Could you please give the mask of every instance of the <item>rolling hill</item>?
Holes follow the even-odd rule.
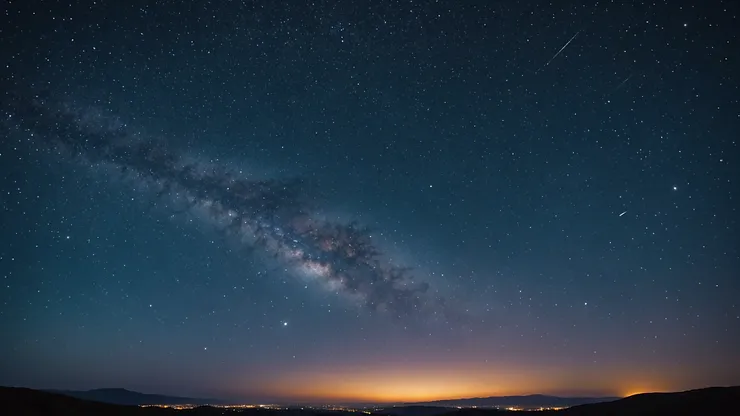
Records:
[[[48,392],[60,394],[86,400],[115,404],[128,405],[163,404],[171,405],[178,404],[194,404],[198,405],[213,404],[218,404],[222,402],[216,399],[194,398],[170,396],[155,394],[146,394],[128,390],[121,388],[103,388],[83,391],[63,390],[47,390]]]
[[[397,407],[382,410],[376,414],[412,416],[422,413],[434,412],[440,416],[491,416],[505,414],[518,414],[569,416],[648,416],[652,415],[709,416],[737,415],[740,402],[740,386],[736,387],[717,387],[674,393],[650,393],[636,395],[614,401],[579,405],[562,410],[544,411],[524,411],[510,412],[503,410],[475,408],[454,409],[440,408],[443,414],[427,407]],[[327,411],[297,408],[282,410],[262,409],[258,408],[228,411],[221,408],[206,406],[185,410],[104,403],[99,401],[86,400],[51,392],[22,388],[0,387],[0,413],[33,416],[60,415],[166,416],[176,416],[222,415],[224,412],[249,416],[353,416],[361,413]],[[135,392],[124,393],[119,391],[114,393],[124,395]],[[142,395],[157,397],[169,397],[154,395]]]

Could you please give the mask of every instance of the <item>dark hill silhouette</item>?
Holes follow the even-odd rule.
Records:
[[[738,409],[740,402],[740,386],[734,387],[716,387],[672,393],[648,393],[635,395],[614,401],[580,405],[557,411],[523,411],[511,412],[483,409],[462,409],[447,413],[442,416],[492,416],[501,414],[567,416],[662,416],[666,415],[675,416],[727,416],[739,414]]]
[[[457,409],[442,414],[449,416],[491,416],[503,414],[522,415],[522,414],[568,416],[649,416],[653,415],[706,416],[737,415],[738,411],[737,407],[740,402],[740,386],[736,387],[711,388],[675,393],[657,393],[641,394],[610,402],[581,405],[558,411],[506,412],[502,410],[473,408]],[[49,392],[20,388],[0,387],[0,414],[35,416],[68,415],[86,416],[91,415],[136,416],[199,416],[222,415],[226,411],[220,408],[204,406],[188,410],[180,410],[112,404],[86,400]],[[350,416],[358,413],[292,409],[287,410],[247,409],[242,411],[227,412],[247,416]]]
[[[605,416],[618,415],[640,416],[657,415],[735,415],[740,414],[740,386],[733,387],[715,387],[672,393],[648,393],[635,395],[612,402],[583,405],[570,408],[558,413],[564,416],[580,416],[601,415]]]
[[[405,406],[398,406],[379,409],[374,412],[381,415],[404,416],[436,416],[451,412],[451,411],[456,410],[448,407],[434,406],[409,405]]]
[[[11,415],[41,416],[62,415],[77,415],[81,416],[94,415],[127,416],[176,416],[177,411],[173,409],[143,408],[119,405],[83,400],[69,396],[48,392],[23,388],[0,387],[0,413]]]
[[[198,405],[217,404],[222,402],[216,399],[179,397],[154,394],[146,394],[128,390],[121,388],[104,388],[84,391],[62,390],[47,390],[48,392],[61,394],[81,399],[113,404],[130,405],[161,404],[166,404],[170,405],[179,404],[194,404]]]
[[[256,408],[233,411],[228,411],[222,408],[207,406],[202,406],[191,409],[179,410],[168,408],[113,404],[81,399],[58,393],[23,388],[7,387],[0,386],[0,414],[31,416],[61,416],[65,415],[86,416],[96,416],[100,415],[113,416],[205,416],[231,414],[245,416],[357,416],[358,413],[334,411],[290,409],[280,410]]]
[[[409,405],[437,406],[446,407],[505,407],[518,406],[530,408],[539,407],[566,407],[584,404],[614,401],[620,399],[619,397],[562,397],[534,394],[536,395],[510,396],[496,396],[476,398],[468,398],[444,400],[419,403],[410,403]]]

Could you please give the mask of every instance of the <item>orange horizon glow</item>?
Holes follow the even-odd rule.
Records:
[[[666,375],[664,379],[631,376],[625,371],[576,371],[566,372],[543,369],[486,368],[464,365],[453,368],[403,368],[398,366],[382,368],[363,368],[294,372],[288,375],[284,374],[262,383],[258,393],[281,400],[290,400],[311,403],[323,402],[346,403],[356,402],[377,403],[419,402],[479,397],[540,394],[548,394],[562,396],[606,396],[623,397],[644,392],[679,391],[688,389],[681,382]]]

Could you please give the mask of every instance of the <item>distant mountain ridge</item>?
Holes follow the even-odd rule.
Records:
[[[501,415],[606,416],[713,416],[738,415],[737,406],[740,401],[740,386],[707,388],[673,393],[653,393],[639,394],[615,401],[581,405],[557,411],[514,411],[474,408],[453,409],[437,407],[436,410],[443,409],[443,413],[437,416],[497,416]],[[62,414],[71,414],[79,416],[96,416],[101,415],[122,416],[220,416],[226,411],[216,407],[204,406],[186,410],[180,410],[157,408],[143,408],[131,405],[127,406],[80,399],[61,394],[22,388],[0,386],[0,401],[3,414],[21,414],[27,416],[44,416]],[[306,407],[281,410],[256,408],[237,410],[227,414],[246,416],[354,416],[358,414],[348,411],[331,411]],[[101,389],[107,393],[123,394],[134,393],[122,389]],[[381,411],[405,408],[398,407],[372,412],[370,416],[386,416],[390,414]],[[435,410],[418,406],[413,409],[419,413],[429,410]],[[157,395],[144,395],[158,397],[172,397]]]
[[[103,388],[83,391],[67,390],[44,390],[48,392],[60,394],[86,400],[94,401],[113,404],[130,405],[167,404],[167,405],[186,404],[204,405],[207,404],[219,404],[223,401],[216,399],[179,397],[155,394],[148,394],[132,391],[122,388]]]
[[[427,406],[450,407],[509,407],[513,406],[534,407],[567,407],[594,403],[609,402],[621,399],[621,397],[564,397],[536,394],[531,395],[507,396],[496,396],[472,398],[451,399],[425,402],[407,403],[406,406]]]
[[[645,393],[633,395],[614,402],[587,404],[572,407],[559,412],[563,416],[608,415],[670,415],[674,416],[687,415],[738,415],[737,405],[740,401],[740,386],[732,386],[730,387],[713,387],[676,392],[664,393]]]

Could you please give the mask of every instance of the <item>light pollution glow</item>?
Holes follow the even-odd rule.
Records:
[[[684,390],[696,387],[686,384],[687,379],[668,372],[660,376],[634,373],[614,368],[607,371],[584,370],[519,368],[502,366],[474,368],[465,365],[454,368],[425,367],[409,368],[397,366],[292,372],[264,381],[259,393],[287,401],[292,400],[307,403],[386,403],[409,402],[506,395],[547,394],[566,396],[626,396],[643,392]]]

